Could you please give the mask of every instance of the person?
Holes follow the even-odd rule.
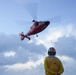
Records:
[[[49,56],[45,57],[44,61],[44,65],[45,73],[47,75],[60,75],[64,72],[64,68],[61,61],[59,61],[61,60],[54,55],[56,55],[56,51],[54,47],[50,47],[48,51],[48,55]]]

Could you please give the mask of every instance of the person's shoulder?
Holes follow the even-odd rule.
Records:
[[[62,62],[61,61],[57,56],[56,59],[58,62]]]
[[[59,60],[61,60],[57,57],[54,57]]]
[[[48,56],[47,56],[44,58],[48,58]]]
[[[46,56],[45,59],[48,59],[50,57]]]

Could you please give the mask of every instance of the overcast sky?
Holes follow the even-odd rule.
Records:
[[[47,55],[47,51],[49,47],[53,47],[52,46],[56,48],[57,54],[56,56],[59,57],[63,64],[64,68],[65,69],[63,74],[61,75],[76,75],[76,67],[75,69],[76,63],[76,20],[76,1],[74,0],[37,0],[39,1],[33,0],[0,0],[0,75],[37,75],[45,75],[43,64],[44,63],[44,59]],[[49,20],[51,22],[50,24],[45,30],[38,34],[38,37],[35,36],[37,35],[30,36],[31,38],[31,40],[26,39],[23,41],[20,40],[19,33],[23,31],[26,34],[33,23],[32,22],[31,24],[32,20],[35,19],[39,21]],[[29,21],[30,23],[25,23],[27,22],[25,21]]]

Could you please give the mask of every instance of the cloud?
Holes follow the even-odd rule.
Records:
[[[0,33],[0,71],[1,75],[6,75],[4,74],[10,75],[10,74],[12,75],[18,73],[20,75],[24,74],[28,74],[29,75],[31,71],[32,73],[33,74],[39,73],[41,70],[43,71],[43,67],[42,65],[43,61],[42,57],[43,59],[43,55],[44,57],[46,52],[46,48],[43,44],[39,44],[35,43],[35,39],[33,42],[33,40],[29,41],[26,39],[23,41],[21,41],[19,36],[15,34],[9,34],[9,35],[4,33]],[[41,66],[42,69],[40,69]],[[30,69],[31,67],[31,70]]]
[[[19,70],[7,70],[7,69],[2,72],[2,74],[0,71],[1,75],[11,75],[9,74],[14,75],[18,75],[16,74],[21,75],[23,75],[21,74],[26,75],[24,74],[30,75],[30,73],[33,75],[38,75],[36,74],[44,75],[43,65],[39,65],[38,67],[31,69]]]
[[[15,52],[11,51],[9,52],[5,52],[4,55],[6,57],[15,56]]]
[[[26,38],[24,41],[21,41],[19,36],[17,35],[9,34],[11,35],[9,35],[2,33],[0,35],[0,65],[5,65],[19,63],[24,63],[27,62],[29,59],[33,59],[31,60],[36,61],[40,55],[45,55],[46,49],[46,47],[42,44],[36,44],[35,41],[31,41],[33,42],[27,40]]]
[[[64,37],[58,39],[58,40],[55,44],[55,48],[56,48],[58,53],[60,54],[58,55],[67,55],[74,58],[76,57],[76,53],[75,55],[76,51],[76,38],[74,36],[70,36],[68,37],[64,36]]]
[[[26,39],[23,41],[21,41],[19,36],[14,34],[6,35],[8,34],[1,33],[0,36],[0,42],[1,40],[0,45],[0,73],[3,75],[7,74],[8,75],[14,75],[12,74],[16,75],[16,74],[20,75],[25,74],[30,75],[30,73],[34,75],[37,74],[43,75],[45,73],[44,71],[43,64],[43,60],[46,55],[47,51],[50,46],[54,46],[55,47],[57,51],[57,55],[59,56],[63,63],[65,70],[64,74],[63,75],[67,74],[69,75],[69,74],[74,72],[75,74],[75,69],[74,67],[76,63],[75,57],[76,57],[75,55],[76,47],[75,48],[76,42],[75,44],[76,39],[75,34],[74,36],[75,30],[74,31],[72,25],[68,25],[65,27],[66,26],[56,27],[52,27],[50,31],[50,27],[48,30],[47,33],[48,34],[42,33],[41,32],[38,38],[36,37],[31,37],[31,39],[33,40],[29,41]],[[67,68],[71,68],[74,70],[70,71],[70,69],[65,69]],[[74,64],[73,65],[73,66],[70,65]]]
[[[54,26],[49,25],[48,30],[45,30],[44,33],[42,31],[40,34],[38,38],[38,40],[36,37],[36,41],[39,41],[36,43],[42,43],[47,49],[51,46],[55,46],[54,45],[59,39],[60,38],[64,38],[64,35],[66,37],[71,36],[69,37],[73,36],[72,37],[74,36],[75,38],[75,32],[74,28],[72,24],[67,24],[69,25],[63,25],[54,27]],[[44,39],[43,40],[43,38],[44,38]]]
[[[75,59],[68,56],[57,56],[62,60],[64,68],[64,72],[63,75],[71,75],[71,74],[75,75],[76,73],[76,69],[75,68],[76,64],[76,60]]]
[[[7,65],[4,67],[8,69],[8,70],[12,69],[10,70],[19,70],[30,69],[35,68],[41,64],[43,63],[43,59],[45,59],[41,56],[37,58],[40,58],[36,61],[32,61],[31,58],[28,62],[24,63],[19,63],[12,65]]]

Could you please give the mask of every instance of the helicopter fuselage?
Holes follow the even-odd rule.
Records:
[[[26,35],[28,36],[36,34],[44,30],[50,23],[50,21],[43,21],[45,22],[39,21],[41,22],[33,22],[35,23],[31,26],[33,27],[30,27],[30,29],[28,33]]]

